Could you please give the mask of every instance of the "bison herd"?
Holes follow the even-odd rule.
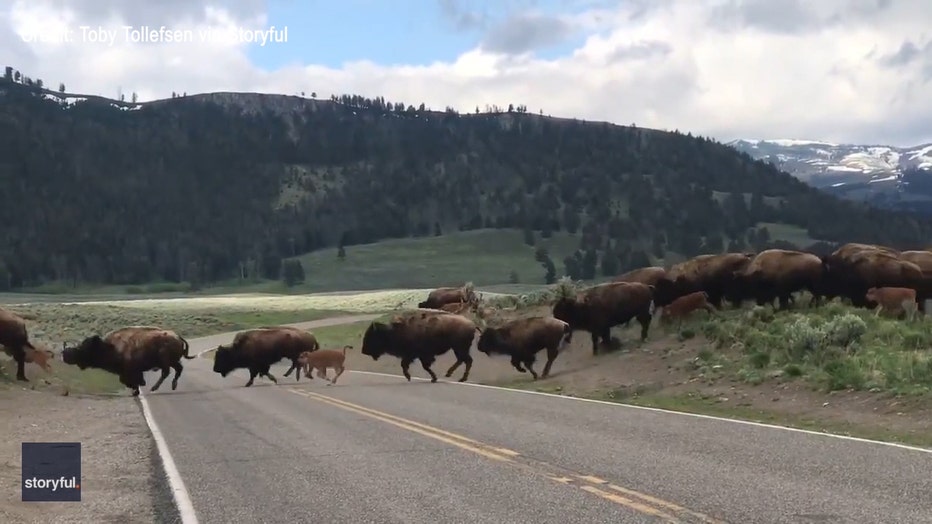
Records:
[[[824,257],[801,251],[770,249],[755,253],[729,253],[697,256],[668,268],[648,267],[630,271],[609,282],[554,300],[551,315],[525,317],[482,328],[466,315],[467,311],[482,316],[479,300],[471,288],[443,288],[432,291],[417,309],[398,313],[385,321],[373,321],[362,335],[361,353],[376,360],[386,354],[399,359],[404,376],[411,381],[410,366],[416,359],[435,383],[438,379],[431,367],[439,356],[451,350],[457,359],[444,375],[449,378],[460,365],[466,365],[459,382],[467,381],[474,360],[469,352],[478,333],[477,350],[485,355],[508,355],[515,370],[539,378],[534,366],[538,352],[546,350],[546,363],[540,376],[546,378],[556,357],[571,339],[573,331],[589,331],[593,354],[598,354],[599,342],[609,343],[611,328],[635,320],[641,325],[640,338],[646,340],[652,320],[660,308],[662,322],[703,308],[713,315],[727,301],[737,308],[747,301],[786,308],[794,299],[794,293],[805,290],[812,295],[810,307],[835,298],[843,298],[856,307],[878,307],[896,314],[923,312],[925,299],[932,298],[932,251],[898,251],[884,246],[848,243]],[[133,326],[86,338],[73,348],[63,344],[62,362],[82,368],[96,368],[115,374],[135,397],[146,383],[143,372],[158,370],[162,373],[150,390],[155,392],[173,370],[172,387],[174,391],[183,370],[182,359],[191,359],[188,342],[176,332],[158,327]],[[292,362],[284,377],[295,371],[299,381],[302,367],[310,380],[311,355],[321,347],[313,333],[292,327],[268,326],[239,332],[230,344],[217,346],[212,370],[224,377],[236,369],[249,370],[248,388],[260,374],[277,383],[269,368],[283,359]],[[36,362],[48,370],[48,360],[55,357],[49,350],[37,349],[29,340],[23,318],[0,308],[0,343],[17,364],[17,379],[25,382],[24,362]],[[344,350],[314,366],[333,367],[342,374]]]

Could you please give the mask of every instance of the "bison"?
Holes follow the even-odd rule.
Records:
[[[480,336],[477,343],[477,350],[490,356],[494,354],[502,354],[511,356],[511,363],[517,371],[524,373],[523,363],[535,381],[538,376],[533,367],[537,353],[542,349],[547,349],[547,361],[540,377],[546,378],[549,374],[552,365],[559,352],[565,344],[571,341],[572,330],[569,324],[553,317],[542,317],[538,316],[513,320],[498,327],[487,327]]]
[[[26,351],[36,349],[29,340],[25,322],[23,318],[16,314],[0,307],[0,343],[13,358],[17,365],[16,378],[17,380],[29,382],[25,374]]]
[[[779,300],[781,310],[787,308],[793,293],[804,288],[812,294],[810,305],[817,305],[820,301],[824,285],[825,270],[821,259],[816,255],[799,251],[780,249],[768,249],[757,254],[747,266],[735,273],[735,283],[733,295],[738,303],[748,298],[754,299],[758,305],[771,304],[775,298]]]
[[[906,261],[916,264],[921,270],[924,276],[922,285],[917,291],[918,311],[925,313],[925,304],[927,300],[932,299],[932,251],[926,250],[915,250],[913,251],[905,251],[901,252],[899,258]]]
[[[889,311],[896,316],[905,315],[907,319],[911,320],[914,318],[917,308],[916,298],[917,294],[914,289],[898,287],[870,287],[865,296],[866,300],[870,302],[874,302],[878,304],[876,315],[879,315],[883,311]]]
[[[637,282],[651,286],[656,286],[657,282],[667,274],[664,268],[656,266],[651,266],[632,270],[621,275],[612,280],[615,282]]]
[[[426,300],[418,304],[418,308],[425,308],[440,309],[444,304],[455,303],[466,303],[473,307],[478,306],[479,298],[470,286],[465,285],[461,287],[445,287],[436,289],[430,292]]]
[[[684,318],[699,309],[703,309],[709,312],[710,315],[715,315],[717,310],[708,302],[708,294],[703,291],[698,291],[678,298],[666,306],[663,307],[661,317],[661,323],[666,324],[675,319],[680,318]]]
[[[321,347],[313,334],[297,328],[280,326],[273,327],[269,326],[238,332],[230,345],[221,345],[217,347],[214,359],[213,371],[224,377],[236,369],[245,368],[250,371],[250,378],[244,387],[251,387],[257,375],[262,375],[277,383],[277,379],[269,373],[271,365],[285,358],[291,360],[292,365],[284,375],[287,376],[299,367],[301,354],[307,351],[316,351]],[[300,380],[300,372],[296,372],[296,380]]]
[[[708,295],[710,303],[721,309],[722,298],[735,296],[735,273],[745,268],[755,255],[748,253],[726,253],[721,254],[700,255],[673,266],[655,285],[654,299],[657,306],[666,306],[679,297],[698,291],[705,291]],[[737,304],[738,300],[730,300]]]
[[[825,282],[825,295],[829,297],[841,296],[849,299],[855,307],[874,307],[866,297],[867,290],[871,287],[906,287],[918,290],[923,288],[926,277],[917,264],[900,258],[899,252],[884,247],[859,244],[846,244],[827,257],[823,258]]]
[[[131,326],[112,331],[103,336],[95,335],[86,338],[76,347],[68,347],[63,345],[62,360],[65,364],[76,365],[81,369],[96,368],[118,375],[121,383],[133,391],[132,395],[137,397],[140,393],[139,387],[145,385],[144,372],[151,370],[161,370],[161,375],[151,389],[154,393],[174,368],[175,373],[170,388],[175,390],[183,368],[180,358],[191,359],[196,357],[189,355],[189,343],[174,331],[152,326]]]
[[[641,325],[641,341],[646,340],[654,308],[653,296],[654,288],[645,284],[634,282],[613,282],[594,286],[572,297],[561,298],[554,304],[552,312],[554,317],[569,324],[572,330],[588,331],[591,335],[593,354],[598,353],[598,342],[600,337],[605,344],[610,344],[610,330],[613,326],[626,323],[634,317]]]
[[[465,370],[459,382],[467,381],[473,360],[470,350],[475,334],[479,329],[473,321],[461,315],[439,311],[423,310],[396,315],[389,322],[373,321],[364,332],[361,353],[377,361],[384,353],[401,359],[401,365],[404,376],[410,382],[409,366],[415,360],[419,360],[423,368],[431,377],[432,384],[438,380],[431,367],[437,357],[452,349],[457,360],[447,371],[445,376],[449,377],[461,364],[465,363]]]

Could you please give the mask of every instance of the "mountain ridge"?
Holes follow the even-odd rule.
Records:
[[[527,113],[523,105],[466,114],[354,95],[318,99],[260,93],[207,93],[134,104],[95,96],[58,96],[32,86],[0,81],[0,132],[11,139],[0,147],[0,183],[9,191],[8,203],[0,211],[0,289],[21,288],[52,281],[126,284],[157,281],[207,282],[255,276],[279,279],[285,260],[317,249],[480,229],[523,229],[545,237],[561,230],[579,238],[579,249],[561,262],[569,275],[590,280],[598,269],[606,275],[675,257],[772,245],[760,222],[794,225],[827,242],[860,241],[908,247],[922,245],[932,234],[932,221],[836,199],[767,164],[712,139],[680,133]],[[546,268],[547,253],[535,255]]]

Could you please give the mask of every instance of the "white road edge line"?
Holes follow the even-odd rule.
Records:
[[[156,443],[158,452],[173,495],[174,502],[179,512],[182,524],[198,524],[198,520],[189,494],[169,450],[166,442],[152,414],[145,396],[141,394],[138,398],[143,410],[144,417]]]
[[[633,409],[726,422],[770,429],[774,429],[864,443],[873,444],[932,454],[932,449],[891,442],[882,441],[844,435],[816,431],[772,424],[693,413],[614,402],[569,396],[549,393],[466,382],[460,382],[438,379],[438,382],[455,385],[490,389],[515,393],[529,394],[604,405],[619,408]],[[404,376],[394,374],[346,369],[347,372],[376,376],[390,377],[404,380]],[[412,380],[428,382],[428,378],[412,377]]]

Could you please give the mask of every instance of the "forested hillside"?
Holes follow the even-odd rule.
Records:
[[[0,211],[0,290],[54,281],[129,284],[160,280],[207,282],[254,274],[279,279],[283,259],[324,247],[483,228],[529,228],[545,238],[556,231],[580,232],[579,264],[607,258],[621,269],[672,251],[685,256],[745,247],[753,226],[761,222],[799,225],[819,240],[877,242],[900,247],[924,247],[932,233],[931,223],[914,217],[875,210],[828,196],[787,175],[715,141],[686,134],[546,117],[511,108],[466,115],[351,95],[325,100],[289,96],[227,93],[185,96],[138,105],[91,98],[69,105],[36,86],[10,80],[0,83],[0,182],[4,196]]]

